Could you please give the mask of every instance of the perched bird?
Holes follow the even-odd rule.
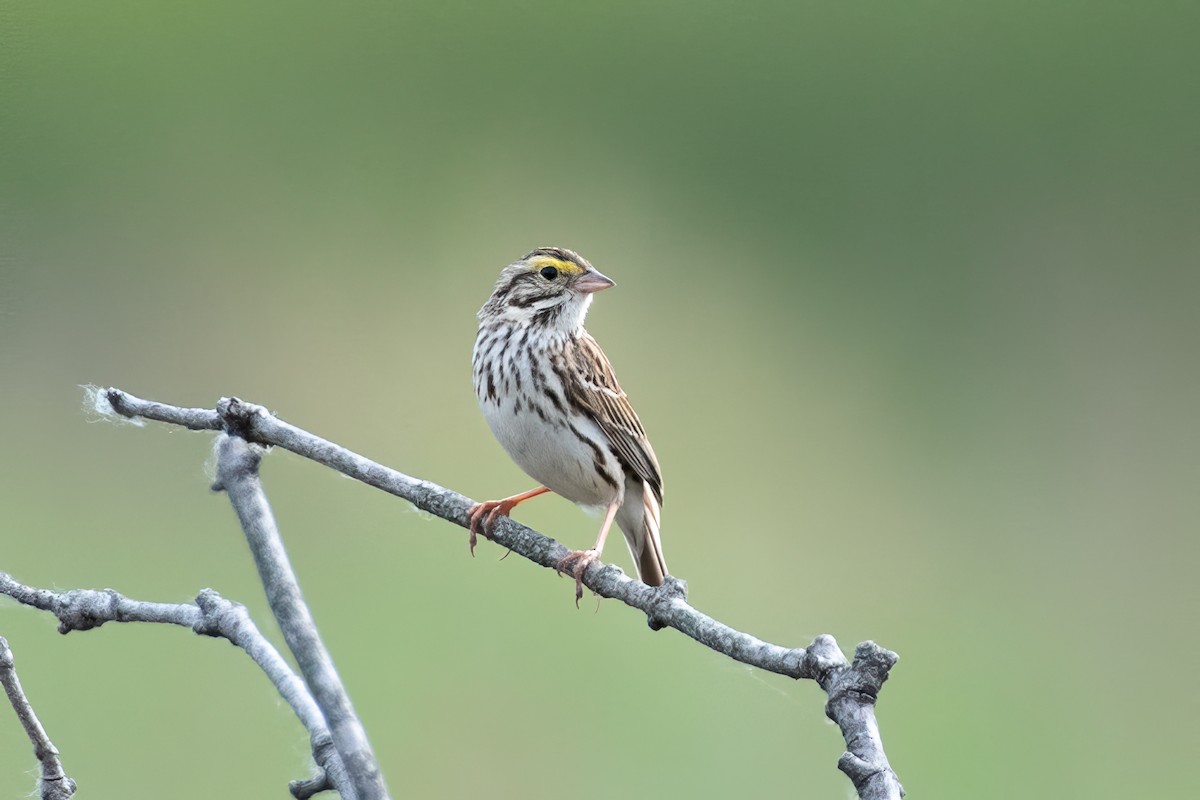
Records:
[[[498,515],[507,515],[521,502],[551,491],[580,505],[603,511],[603,522],[593,549],[569,553],[557,566],[576,577],[576,602],[582,595],[582,575],[590,563],[599,559],[613,520],[623,532],[641,580],[652,587],[662,584],[667,573],[659,533],[663,486],[659,464],[642,425],[598,343],[584,330],[584,320],[595,294],[615,284],[573,251],[555,247],[539,248],[504,268],[487,303],[478,312],[479,326],[473,353],[473,383],[480,407],[495,437],[518,465],[542,486],[504,499],[476,504],[469,513],[472,553],[477,531],[485,533]]]

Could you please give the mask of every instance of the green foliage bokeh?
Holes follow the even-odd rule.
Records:
[[[576,248],[619,284],[595,303],[589,327],[606,348],[651,435],[665,472],[664,538],[668,562],[702,610],[772,641],[799,646],[828,631],[846,648],[869,637],[901,653],[878,710],[890,758],[913,797],[1167,797],[1195,793],[1193,771],[1168,766],[1196,749],[1197,465],[1200,123],[1195,5],[1163,2],[563,3],[0,2],[0,381],[0,568],[35,586],[113,587],[136,598],[184,602],[208,585],[243,603],[275,634],[231,510],[207,489],[208,435],[93,423],[77,385],[97,382],[177,404],[210,405],[227,393],[271,406],[286,419],[407,472],[485,499],[528,488],[477,415],[468,372],[474,317],[501,265],[540,244]],[[824,724],[820,691],[729,662],[608,602],[574,609],[569,583],[484,543],[472,561],[464,532],[283,452],[265,462],[265,482],[308,597],[397,797],[847,796],[838,731]],[[0,600],[0,633],[10,639],[25,686],[86,798],[285,797],[285,781],[307,773],[307,738],[254,665],[228,645],[179,630],[117,625],[59,638],[47,616]],[[30,792],[34,763],[16,720],[0,706],[0,800]],[[522,508],[519,518],[575,547],[591,542],[597,523],[563,501],[545,498]]]

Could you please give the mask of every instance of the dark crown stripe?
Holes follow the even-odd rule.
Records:
[[[527,254],[522,260],[527,260],[539,256],[544,256],[575,264],[585,270],[591,268],[590,263],[580,255],[568,249],[557,247],[542,247],[534,250]]]

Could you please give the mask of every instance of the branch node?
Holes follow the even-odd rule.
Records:
[[[128,417],[133,416],[133,412],[125,407],[125,393],[114,387],[110,387],[101,393],[97,392],[97,409],[102,411],[102,413],[116,413]],[[103,409],[99,403],[101,397],[107,401],[109,409]]]
[[[890,669],[899,661],[899,656],[894,652],[881,647],[871,640],[857,644],[853,666],[857,671],[870,672],[878,676],[878,681],[880,685],[887,679]]]
[[[75,794],[77,787],[76,782],[71,778],[61,774],[61,776],[41,778],[41,785],[40,797],[44,800],[65,800]]]
[[[899,790],[899,796],[903,797],[905,792],[895,772],[888,766],[877,766],[849,752],[844,752],[838,762],[838,767],[852,782],[860,797],[876,796],[876,792],[869,795],[866,786],[873,781],[879,782],[880,786],[875,788],[884,791],[894,784]],[[881,794],[877,796],[888,796]]]
[[[853,664],[837,676],[834,686],[828,688],[829,699],[827,705],[827,715],[837,699],[843,696],[847,696],[861,704],[874,705],[892,666],[898,661],[898,657],[894,652],[884,649],[872,641],[866,641],[857,645]]]
[[[239,603],[225,599],[216,591],[207,587],[196,596],[195,603],[202,613],[192,627],[194,632],[199,635],[229,639],[233,644],[237,645],[234,633],[241,617],[246,615],[245,607]]]
[[[227,433],[238,436],[250,442],[257,441],[254,432],[256,418],[261,414],[269,413],[264,407],[243,401],[236,397],[228,397],[219,399],[216,410],[223,422]]]
[[[652,598],[647,612],[647,624],[650,629],[656,631],[668,627],[670,616],[677,600],[686,602],[687,596],[687,584],[684,580],[668,575],[661,585],[652,589]]]
[[[289,791],[296,800],[306,800],[319,793],[335,789],[323,767],[317,767],[312,777],[304,780],[297,780],[289,782],[288,787]]]
[[[239,430],[230,429],[223,435],[218,437],[215,450],[218,454],[217,469],[217,478],[210,488],[215,492],[225,491],[231,482],[244,478],[257,476],[262,457],[266,451],[264,447],[254,443]],[[244,447],[234,447],[232,443],[233,437],[246,443]],[[239,420],[233,427],[243,428],[242,424]]]
[[[821,634],[805,650],[801,665],[800,677],[808,677],[814,679],[822,689],[828,691],[831,684],[840,672],[847,667],[847,662],[834,637],[827,634]]]
[[[311,747],[316,765],[313,776],[304,780],[298,780],[290,782],[288,788],[292,795],[298,800],[305,800],[320,792],[332,790],[336,791],[337,787],[324,765],[337,757],[337,752],[330,733],[326,732],[316,733],[311,737]]]
[[[88,590],[73,590],[62,593],[54,611],[60,622],[58,630],[62,635],[73,631],[83,631],[100,627],[107,621],[120,620],[119,607],[122,596],[115,590],[110,588],[96,591]],[[99,596],[104,596],[107,602],[102,605]]]

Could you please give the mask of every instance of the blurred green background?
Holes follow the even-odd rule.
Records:
[[[288,420],[405,471],[485,500],[531,486],[489,435],[469,388],[474,316],[502,265],[540,244],[574,247],[619,283],[594,304],[589,327],[605,347],[650,432],[666,475],[664,535],[669,562],[701,610],[772,641],[799,646],[828,631],[846,648],[871,637],[902,655],[878,707],[887,750],[911,797],[1176,797],[1196,794],[1197,545],[1200,142],[1198,6],[1179,2],[607,2],[602,4],[0,2],[3,258],[0,262],[0,568],[35,586],[113,587],[136,598],[184,602],[208,585],[243,603],[276,636],[228,502],[207,492],[208,434],[101,424],[81,404],[80,383],[111,385],[167,402],[208,406],[227,393],[268,405]],[[306,592],[397,797],[848,796],[838,731],[824,721],[819,690],[739,666],[608,601],[575,611],[570,583],[484,543],[472,561],[463,531],[282,451],[265,462],[265,482]],[[11,641],[24,684],[86,798],[286,797],[285,781],[308,774],[307,737],[255,667],[230,646],[176,629],[116,625],[60,638],[50,617],[0,600],[0,632]],[[31,791],[35,764],[12,713],[0,706],[0,800]],[[577,548],[592,542],[597,522],[557,498],[528,504],[517,517]]]

